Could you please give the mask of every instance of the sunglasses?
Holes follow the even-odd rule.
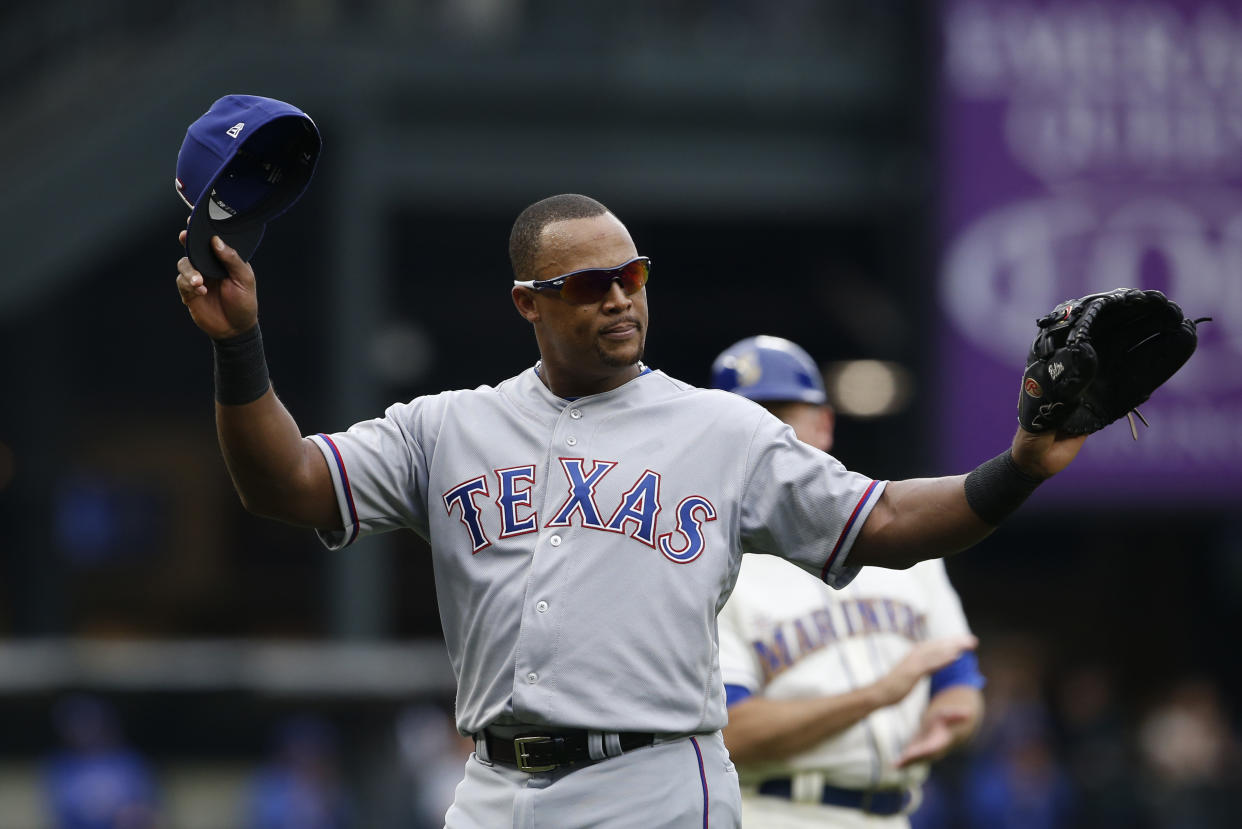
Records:
[[[641,290],[648,280],[652,260],[646,257],[638,257],[613,268],[591,268],[576,271],[546,280],[514,281],[514,285],[531,289],[557,291],[564,300],[573,304],[591,304],[601,301],[609,292],[614,281],[618,282],[626,296],[632,295]]]

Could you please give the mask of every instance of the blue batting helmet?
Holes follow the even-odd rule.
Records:
[[[718,355],[712,365],[711,378],[713,387],[733,392],[756,401],[797,401],[814,404],[825,404],[827,399],[819,368],[807,352],[799,346],[784,338],[762,335],[739,341]]]

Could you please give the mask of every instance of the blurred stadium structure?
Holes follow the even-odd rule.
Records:
[[[914,0],[640,0],[624,3],[564,0],[296,0],[189,5],[126,0],[105,4],[17,0],[0,8],[0,216],[6,259],[0,289],[0,658],[0,827],[50,826],[40,800],[39,761],[53,750],[52,703],[68,692],[91,691],[114,703],[130,744],[150,757],[163,789],[164,825],[186,829],[238,826],[249,773],[267,758],[271,731],[286,715],[308,710],[337,724],[355,826],[420,826],[412,800],[428,716],[450,713],[452,689],[425,546],[409,533],[366,540],[337,555],[322,550],[311,533],[254,519],[239,508],[214,442],[208,347],[180,308],[172,282],[184,209],[172,190],[175,157],[186,127],[219,95],[242,91],[290,100],[314,116],[324,135],[322,166],[297,209],[273,224],[255,259],[275,386],[306,430],[336,430],[416,394],[499,381],[534,360],[534,341],[508,305],[508,225],[523,206],[551,192],[588,192],[617,211],[654,263],[648,363],[698,383],[721,346],[757,332],[792,337],[846,378],[845,368],[883,366],[893,389],[883,416],[844,418],[838,429],[843,462],[881,478],[945,473],[941,421],[963,399],[942,329],[941,240],[968,225],[970,209],[947,215],[956,180],[946,180],[939,28],[964,9],[1003,9],[1017,32],[1037,32],[1045,2],[925,3]],[[925,826],[978,826],[968,795],[1008,762],[1046,780],[1063,774],[1070,808],[1031,826],[1173,826],[1198,803],[1208,827],[1238,805],[1237,700],[1242,678],[1230,645],[1242,627],[1242,495],[1233,484],[1188,499],[1149,473],[1154,498],[1110,499],[1108,486],[1080,480],[1073,503],[1040,497],[984,544],[948,565],[982,643],[992,720],[975,753],[950,764]],[[1222,3],[1169,1],[1134,6],[1184,34],[1204,13],[1242,49],[1242,17]],[[1006,441],[1014,420],[1008,412],[966,421],[981,461]],[[979,383],[978,396],[1011,401],[1023,355],[1020,346]],[[1216,278],[1223,307],[1242,294],[1242,271],[1228,258]],[[1242,191],[1219,186],[1210,203],[1236,211]],[[1189,777],[1160,763],[1162,742],[1175,746]],[[1236,439],[1241,419],[1225,400],[1218,411]],[[1237,83],[1224,111],[1238,116]],[[420,781],[442,792],[443,772]]]

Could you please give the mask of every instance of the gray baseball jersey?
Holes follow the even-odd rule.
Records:
[[[572,400],[557,397],[538,379],[537,366],[495,386],[441,393],[394,405],[380,418],[359,423],[342,433],[314,436],[332,473],[344,529],[319,535],[334,550],[370,533],[408,527],[430,541],[443,631],[458,684],[457,717],[461,732],[474,733],[493,723],[516,722],[602,730],[683,734],[715,731],[726,723],[726,710],[717,654],[716,616],[734,585],[743,551],[775,551],[834,586],[846,584],[858,570],[846,566],[846,556],[885,484],[846,470],[837,460],[796,440],[792,430],[755,404],[730,393],[696,388],[651,370],[613,391]]]

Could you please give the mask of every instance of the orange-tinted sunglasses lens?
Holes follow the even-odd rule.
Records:
[[[650,270],[650,260],[644,257],[640,257],[615,268],[609,269],[592,269],[580,271],[566,276],[560,287],[560,293],[563,299],[573,304],[588,304],[601,301],[609,292],[614,281],[619,282],[624,293],[628,296],[637,293],[647,282]]]

